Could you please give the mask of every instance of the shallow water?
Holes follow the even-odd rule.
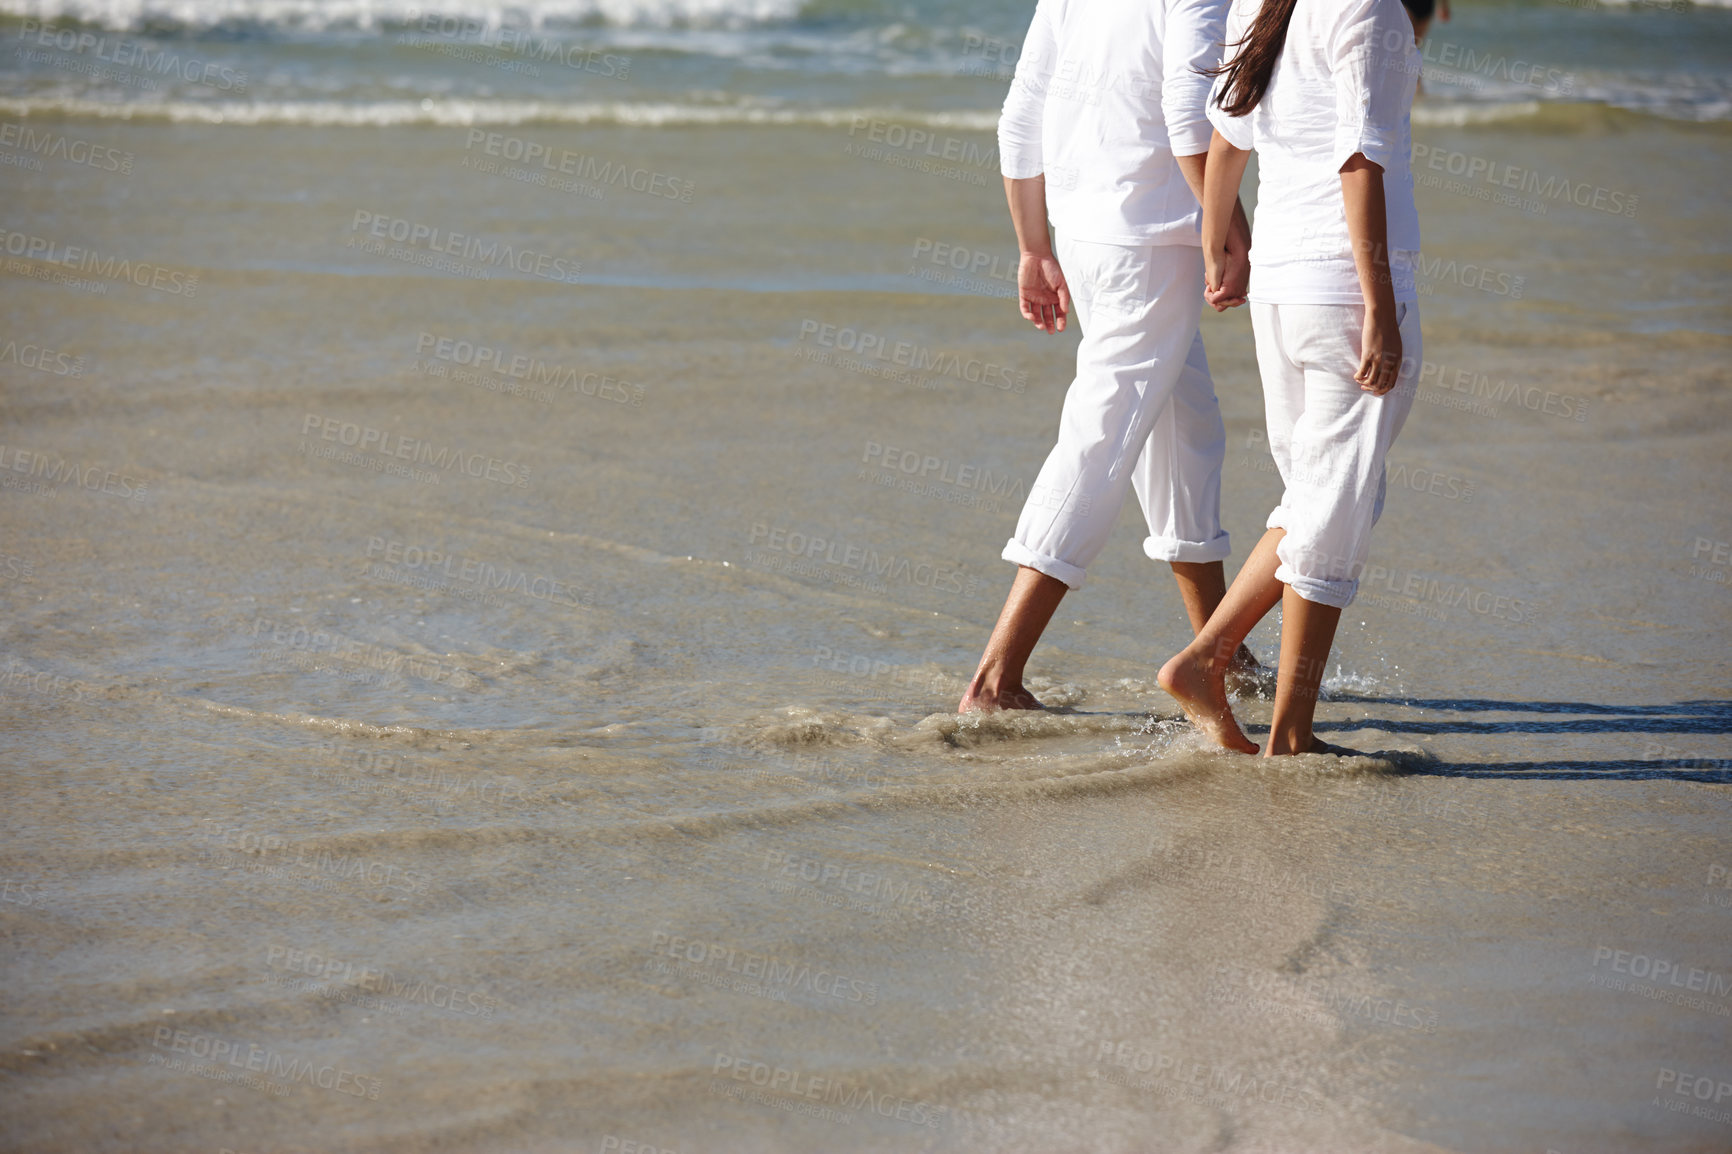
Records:
[[[1724,12],[1466,6],[1433,39],[1569,63],[1573,93],[1512,93],[1429,78],[1415,128],[1439,179],[1422,185],[1427,386],[1392,456],[1391,493],[1360,599],[1344,617],[1318,730],[1357,755],[1263,763],[1206,750],[1152,678],[1188,632],[1171,582],[1141,555],[1134,509],[1036,653],[1032,683],[1051,713],[978,719],[952,713],[1011,577],[998,553],[1052,437],[1075,338],[1026,334],[1005,297],[1012,258],[989,132],[1004,82],[976,63],[1024,19],[1008,6],[657,20],[661,8],[546,32],[632,61],[628,77],[530,75],[388,40],[412,27],[313,26],[235,4],[180,24],[147,7],[156,40],[248,72],[249,91],[108,84],[41,60],[0,71],[0,151],[41,162],[0,167],[7,233],[25,250],[1,271],[0,739],[9,773],[3,876],[5,1145],[38,1150],[844,1150],[1716,1150],[1728,1146],[1732,1080],[1727,488],[1728,351]],[[1242,558],[1277,496],[1244,313],[1204,321],[1230,439],[1223,515]],[[1481,189],[1493,168],[1536,174],[1513,204]],[[888,146],[891,126],[933,133],[934,162]],[[97,254],[80,274],[53,263],[72,244]],[[1255,740],[1271,704],[1238,702]],[[1272,663],[1277,620],[1251,638]],[[140,286],[107,261],[149,264]]]

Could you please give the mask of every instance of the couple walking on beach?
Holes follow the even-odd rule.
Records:
[[[1327,751],[1311,732],[1315,703],[1341,610],[1353,600],[1385,494],[1385,456],[1410,411],[1421,347],[1413,269],[1420,241],[1410,169],[1410,116],[1431,0],[1039,0],[997,129],[1006,193],[1020,248],[1019,292],[1022,315],[1047,334],[1064,330],[1073,307],[1083,332],[1058,434],[1002,555],[1020,568],[960,711],[1041,708],[1021,682],[1028,657],[1067,589],[1080,588],[1131,488],[1150,526],[1143,552],[1172,566],[1196,639],[1158,672],[1191,721],[1227,749],[1257,753],[1232,714],[1224,681],[1233,668],[1254,665],[1242,641],[1272,607],[1283,606],[1274,716],[1264,755]],[[1229,541],[1218,517],[1225,434],[1198,326],[1204,303],[1221,312],[1249,301],[1269,439],[1285,492],[1230,590],[1223,580]],[[1255,231],[1237,196],[1251,150],[1260,158]]]

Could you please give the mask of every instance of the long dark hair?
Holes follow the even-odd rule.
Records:
[[[1209,76],[1224,76],[1228,79],[1216,103],[1229,115],[1240,118],[1256,108],[1266,93],[1281,53],[1298,0],[1265,0],[1244,38],[1230,46],[1238,49],[1231,63],[1202,71]],[[1435,0],[1401,0],[1415,23],[1430,21],[1435,5]]]
[[[1258,105],[1265,95],[1281,53],[1298,0],[1265,0],[1243,39],[1230,46],[1238,49],[1230,63],[1205,71],[1209,75],[1226,77],[1227,81],[1216,103],[1228,114],[1235,117],[1247,115]]]

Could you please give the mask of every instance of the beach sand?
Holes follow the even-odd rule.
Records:
[[[132,155],[127,174],[59,161],[2,172],[8,234],[27,237],[0,271],[0,479],[0,719],[8,783],[0,908],[5,997],[0,1133],[11,1150],[673,1151],[1710,1151],[1732,1146],[1732,935],[1729,388],[1724,128],[1588,104],[1497,121],[1426,106],[1415,136],[1438,157],[1479,157],[1605,191],[1602,204],[1506,205],[1423,179],[1425,385],[1398,445],[1365,585],[1342,621],[1318,732],[1359,755],[1264,762],[1207,750],[1153,678],[1189,631],[1166,569],[1143,558],[1135,507],[1034,655],[1031,683],[1050,713],[957,718],[953,711],[1014,572],[998,555],[1053,435],[1076,339],[1030,333],[1006,297],[1014,254],[987,130],[924,122],[956,151],[924,171],[845,117],[786,124],[498,124],[500,157],[459,123],[353,127],[40,112],[13,121]],[[1222,512],[1240,562],[1278,496],[1244,310],[1203,322],[1229,436]],[[583,192],[509,174],[504,137],[614,165],[627,176]],[[1267,730],[1268,700],[1238,702],[1253,741]],[[1277,619],[1251,641],[1273,663]]]

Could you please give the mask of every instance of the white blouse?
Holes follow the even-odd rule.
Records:
[[[1357,304],[1363,301],[1350,243],[1338,170],[1357,152],[1383,168],[1390,267],[1397,301],[1417,300],[1412,268],[1421,243],[1410,163],[1412,148],[1410,113],[1421,65],[1412,25],[1400,0],[1298,0],[1270,85],[1258,106],[1242,118],[1227,115],[1215,102],[1226,87],[1224,76],[1216,80],[1206,112],[1216,132],[1237,148],[1257,151],[1259,177],[1251,257],[1250,300],[1280,304]],[[1229,61],[1257,14],[1262,0],[1232,0],[1224,31]]]
[[[1126,245],[1200,245],[1200,208],[1173,157],[1207,153],[1211,132],[1204,107],[1211,81],[1197,71],[1218,63],[1228,0],[1039,0],[1001,113],[998,130],[1002,175],[1018,179],[1045,175],[1049,217],[1056,228],[1075,239]]]

